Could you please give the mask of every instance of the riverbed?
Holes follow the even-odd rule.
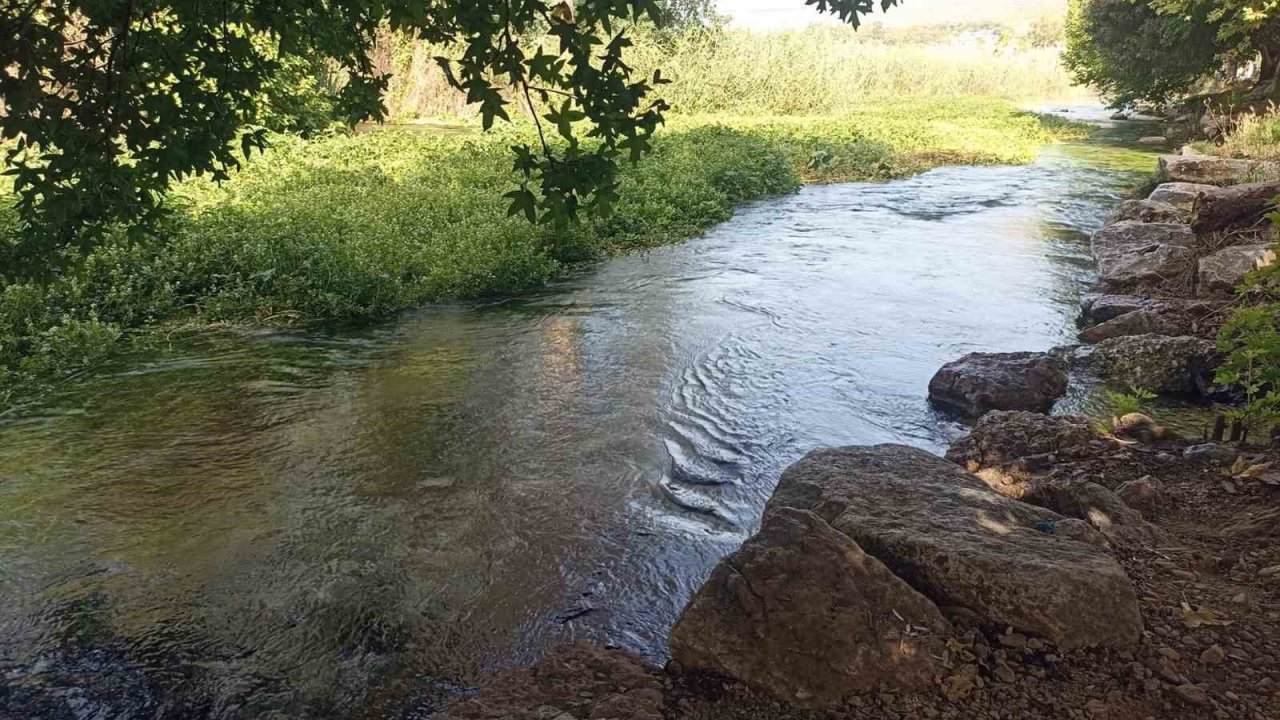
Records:
[[[946,167],[903,181],[818,186],[742,208],[733,219],[690,243],[610,260],[520,299],[424,308],[374,326],[219,332],[176,338],[163,350],[76,382],[0,426],[0,718],[40,709],[52,717],[421,717],[495,666],[530,661],[551,644],[580,638],[630,648],[661,662],[667,629],[714,564],[751,534],[782,468],[816,446],[899,442],[939,451],[962,430],[926,404],[925,385],[938,366],[969,351],[1043,350],[1072,340],[1079,297],[1096,277],[1086,240],[1113,206],[1148,181],[1155,154],[1114,132],[1088,142],[1055,146],[1029,167]]]

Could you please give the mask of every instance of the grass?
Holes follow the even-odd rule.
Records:
[[[331,318],[374,318],[427,302],[517,292],[549,281],[576,263],[689,238],[730,217],[739,203],[795,190],[803,183],[900,177],[943,163],[1017,163],[1032,160],[1038,148],[1066,131],[997,100],[872,104],[840,117],[678,118],[662,133],[653,156],[626,169],[621,201],[611,216],[591,219],[564,232],[507,217],[502,193],[512,187],[508,138],[500,134],[439,134],[389,131],[308,141],[280,137],[274,148],[221,187],[200,180],[181,185],[173,198],[176,211],[156,236],[137,241],[117,234],[49,282],[11,282],[0,287],[0,406],[29,396],[52,380],[91,368],[129,341],[145,341],[179,325],[200,327],[218,323],[292,323]],[[6,208],[0,227],[13,228],[14,218]]]
[[[841,26],[829,27],[816,26],[800,31],[762,34],[740,31],[688,35],[667,44],[639,43],[634,60],[639,69],[650,74],[655,67],[674,81],[663,92],[677,112],[697,114],[709,113],[807,115],[826,115],[856,112],[870,100],[887,100],[905,97],[954,98],[1000,98],[1018,101],[1060,99],[1078,93],[1060,64],[1058,49],[989,48],[981,45],[893,46],[870,42],[868,33]]]
[[[1250,113],[1241,115],[1234,119],[1233,126],[1219,144],[1200,143],[1196,146],[1203,152],[1226,157],[1276,161],[1280,159],[1280,110],[1274,108],[1266,113]]]

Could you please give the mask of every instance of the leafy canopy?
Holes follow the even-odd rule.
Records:
[[[1068,48],[1063,60],[1079,81],[1100,89],[1119,106],[1142,101],[1161,102],[1193,91],[1198,84],[1232,62],[1261,59],[1260,86],[1271,92],[1274,88],[1280,61],[1280,0],[1072,0],[1067,25]]]
[[[667,5],[650,0],[446,0],[3,0],[0,23],[0,140],[5,141],[5,172],[12,176],[25,229],[15,256],[43,258],[91,242],[107,224],[143,225],[160,211],[164,194],[173,181],[198,173],[224,179],[244,156],[267,145],[261,99],[280,72],[303,63],[328,62],[342,77],[332,96],[346,123],[383,118],[381,95],[387,82],[369,59],[379,27],[407,33],[457,51],[438,60],[450,82],[478,107],[485,127],[527,110],[537,121],[541,142],[513,147],[520,185],[510,193],[511,212],[546,221],[566,221],[585,208],[606,212],[617,198],[619,159],[645,156],[668,107],[654,92],[667,81],[659,73],[638,78],[625,60],[630,31],[639,20],[668,21]],[[807,4],[855,25],[877,5],[886,10],[900,0],[806,0]],[[697,2],[676,5],[682,19],[702,8]]]

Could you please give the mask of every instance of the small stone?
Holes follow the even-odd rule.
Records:
[[[1178,686],[1174,688],[1175,693],[1182,699],[1191,704],[1199,706],[1206,706],[1210,703],[1207,694],[1201,687],[1187,683]]]
[[[1170,660],[1175,661],[1179,660],[1181,656],[1175,649],[1168,647],[1161,647],[1158,651],[1161,656]]]
[[[1200,462],[1213,462],[1225,465],[1229,465],[1235,461],[1238,455],[1237,451],[1229,446],[1217,443],[1207,443],[1188,447],[1183,452],[1184,458],[1191,461]]]
[[[1264,577],[1280,576],[1280,564],[1275,566],[1268,567],[1259,571],[1258,576],[1266,578]]]
[[[1092,699],[1086,703],[1086,712],[1093,717],[1105,717],[1108,713],[1109,706],[1105,701],[1098,699]]]
[[[1002,662],[995,666],[994,671],[995,676],[1002,682],[1007,683],[1013,683],[1016,679],[1016,675],[1010,666]]]
[[[1220,664],[1226,660],[1226,653],[1220,645],[1214,644],[1205,650],[1200,656],[1201,662],[1212,665]]]
[[[1002,646],[1016,649],[1025,648],[1028,642],[1028,637],[1019,633],[1012,633],[999,636],[999,641]]]

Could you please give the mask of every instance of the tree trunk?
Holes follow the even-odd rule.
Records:
[[[1197,233],[1215,232],[1240,225],[1252,225],[1274,206],[1276,198],[1280,196],[1280,182],[1265,182],[1251,184],[1230,186],[1201,193],[1196,202],[1191,227]]]
[[[1277,96],[1280,90],[1280,46],[1265,45],[1259,49],[1262,59],[1259,79],[1253,94],[1272,99]]]

